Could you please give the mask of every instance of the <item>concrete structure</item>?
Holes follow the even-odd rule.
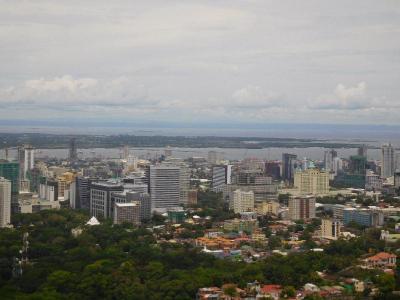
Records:
[[[265,202],[256,203],[256,211],[258,214],[265,215],[276,215],[277,217],[279,210],[279,206],[280,208],[279,202],[273,201],[263,201]]]
[[[341,228],[341,224],[339,220],[337,220],[329,218],[322,218],[321,221],[321,237],[323,238],[335,240],[339,238],[341,231],[340,226]]]
[[[315,198],[316,197],[308,195],[310,196],[304,196],[290,197],[289,202],[289,218],[292,220],[305,220],[315,218]]]
[[[11,221],[11,196],[12,186],[11,181],[4,178],[5,177],[0,177],[0,228],[5,227],[9,225]]]
[[[394,185],[396,189],[399,189],[400,187],[400,170],[399,170],[395,172],[394,177]]]
[[[383,212],[377,209],[363,208],[345,208],[343,212],[343,221],[346,226],[353,222],[361,226],[370,227],[376,227],[384,225],[384,216]]]
[[[393,176],[394,172],[395,164],[394,149],[390,143],[389,144],[383,145],[381,149],[382,151],[382,162],[381,177],[383,178],[387,178]]]
[[[69,150],[68,157],[71,162],[76,161],[78,158],[76,143],[76,138],[71,138],[69,146]]]
[[[233,192],[233,209],[235,213],[250,212],[254,211],[254,193],[255,192],[251,191],[246,192],[239,189]]]
[[[97,218],[101,217],[106,218],[112,218],[114,206],[111,199],[111,194],[114,192],[119,192],[123,191],[123,186],[119,184],[111,182],[92,182],[90,185],[90,211],[91,215],[97,217]]]
[[[294,176],[295,164],[297,157],[297,155],[287,153],[283,153],[282,156],[282,179],[290,183],[293,183]]]
[[[366,176],[365,189],[369,191],[376,190],[381,190],[383,185],[383,182],[379,175],[376,174],[370,170],[368,170],[366,174]]]
[[[34,157],[35,149],[28,145],[26,145],[22,147],[18,147],[18,160],[20,169],[19,173],[20,175],[20,179],[26,179],[27,172],[30,170],[34,168],[34,162],[35,158]]]
[[[394,254],[389,253],[385,252],[381,252],[365,259],[364,261],[367,268],[372,268],[372,269],[376,268],[380,268],[384,269],[389,268],[394,268],[396,265],[397,256]]]
[[[213,166],[212,171],[212,187],[213,191],[218,192],[227,184],[231,184],[232,169],[232,165],[224,165],[220,166]]]
[[[115,224],[130,223],[134,225],[140,225],[141,221],[140,216],[140,203],[136,202],[132,202],[128,203],[114,203],[114,208],[113,223]]]
[[[324,152],[324,165],[325,171],[330,172],[332,172],[334,169],[334,160],[337,156],[337,151],[333,149],[329,150]]]
[[[325,171],[321,171],[317,169],[307,169],[307,170],[295,172],[294,179],[294,186],[298,188],[301,194],[306,194],[323,195],[329,193],[329,173]]]
[[[209,164],[216,164],[218,160],[218,153],[215,151],[209,151],[208,154],[208,158],[207,160]]]
[[[169,208],[178,207],[180,203],[180,167],[174,166],[159,165],[157,166],[150,166],[150,190],[152,209],[153,211],[164,212]]]
[[[39,197],[41,200],[52,201],[50,202],[58,201],[58,195],[59,197],[58,188],[58,181],[52,179],[44,178],[46,177],[42,178],[39,187]]]

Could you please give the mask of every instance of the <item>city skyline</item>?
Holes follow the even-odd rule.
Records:
[[[303,1],[247,1],[159,2],[126,1],[106,2],[59,2],[41,1],[33,3],[2,1],[0,15],[3,21],[0,31],[4,45],[0,51],[1,74],[0,87],[0,119],[6,120],[44,121],[48,120],[101,121],[114,122],[135,120],[139,122],[163,121],[183,124],[217,122],[222,124],[277,123],[379,124],[400,125],[398,120],[400,91],[398,84],[400,65],[398,54],[400,39],[396,38],[400,27],[400,8],[394,1],[341,1],[337,2]]]

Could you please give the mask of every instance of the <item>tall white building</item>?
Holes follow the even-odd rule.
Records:
[[[0,177],[0,227],[6,227],[11,221],[10,217],[11,215],[11,181],[8,180],[2,177]]]
[[[395,161],[394,153],[394,149],[390,143],[382,146],[382,160],[381,177],[384,178],[392,177],[394,175]]]
[[[233,191],[233,209],[235,213],[252,212],[254,211],[254,192],[252,191],[242,191],[240,189]]]
[[[176,166],[159,165],[155,166],[150,166],[150,195],[151,199],[152,211],[156,211],[165,212],[169,208],[178,207],[180,203],[180,167]]]

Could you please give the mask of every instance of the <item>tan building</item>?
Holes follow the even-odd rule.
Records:
[[[137,202],[132,202],[130,203],[115,203],[114,206],[114,216],[113,220],[114,224],[130,223],[136,225],[140,225],[141,220],[140,217],[140,204]]]
[[[233,192],[233,209],[235,213],[251,212],[254,211],[254,193],[255,192],[251,191],[246,192],[239,189]]]
[[[340,225],[341,227],[340,221],[329,218],[325,218],[321,219],[321,237],[324,238],[328,239],[337,240],[339,237],[341,232]]]
[[[329,172],[321,171],[317,169],[308,169],[304,171],[296,171],[294,178],[294,186],[299,189],[300,194],[312,194],[316,195],[327,194],[329,193]]]
[[[11,181],[8,180],[2,177],[0,177],[0,228],[5,227],[9,225],[11,221]]]
[[[289,218],[292,220],[305,220],[315,218],[315,197],[313,196],[307,195],[309,196],[298,196],[294,197],[292,196],[289,200]]]
[[[279,207],[280,207],[278,202],[274,201],[263,201],[265,202],[257,203],[256,206],[256,211],[258,214],[265,215],[278,215]]]

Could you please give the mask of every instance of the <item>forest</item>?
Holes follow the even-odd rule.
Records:
[[[107,221],[97,226],[84,225],[89,218],[88,213],[66,209],[56,211],[42,211],[36,214],[16,214],[13,219],[14,228],[0,229],[0,294],[2,299],[194,299],[199,287],[220,286],[226,283],[233,283],[243,288],[250,282],[272,283],[290,287],[299,288],[306,283],[333,285],[335,280],[321,278],[317,272],[322,271],[330,274],[334,274],[354,264],[360,256],[374,250],[379,251],[384,249],[384,244],[375,237],[373,233],[348,241],[340,240],[332,243],[326,247],[324,252],[307,251],[286,256],[273,255],[264,260],[248,263],[218,259],[210,255],[204,254],[192,246],[157,242],[150,231],[144,228],[134,228],[127,224],[116,226]],[[399,287],[399,276],[378,280],[375,273],[352,270],[358,278],[370,278],[379,288],[383,295],[389,295],[391,291]],[[25,232],[29,233],[29,247],[27,253],[28,261],[22,265],[22,274],[18,272],[18,266],[15,262],[15,258],[19,258]],[[75,237],[70,233],[73,228],[82,228],[82,233]]]

